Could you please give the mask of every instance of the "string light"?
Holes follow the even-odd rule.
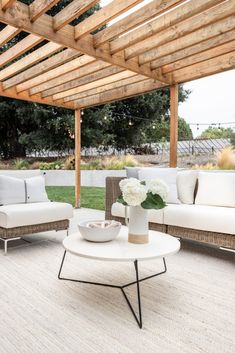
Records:
[[[105,120],[107,120],[107,116],[105,114],[104,119]]]
[[[156,126],[154,125],[153,124],[152,129],[156,129]]]
[[[133,126],[133,123],[130,119],[129,122],[129,126]]]
[[[84,111],[82,109],[81,111],[81,115],[84,115]]]

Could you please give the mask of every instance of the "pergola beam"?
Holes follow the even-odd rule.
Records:
[[[164,11],[168,10],[184,1],[185,0],[171,0],[167,1],[161,0],[153,0],[148,4],[130,14],[124,18],[109,26],[94,35],[94,46],[97,47],[111,40],[132,29],[137,26],[141,25],[143,23],[150,20],[156,16],[161,14]]]
[[[166,29],[157,33],[150,37],[133,45],[129,45],[129,47],[125,49],[125,58],[128,60],[153,48],[155,48],[161,45],[169,42],[175,39],[182,37],[195,31],[206,26],[210,25],[215,22],[225,18],[231,15],[231,10],[235,9],[234,0],[230,0],[225,4],[220,4],[212,8],[208,8],[209,4],[214,3],[214,1],[205,2],[204,0],[198,0],[198,3],[192,2],[186,3],[185,7],[187,6],[191,9],[184,12],[182,6],[176,10],[180,13],[173,22],[176,23],[174,26],[165,27]],[[205,8],[207,9],[204,13],[200,10]],[[180,22],[183,17],[184,21]],[[111,45],[110,43],[112,53],[112,42]],[[167,22],[171,22],[170,20]]]
[[[44,61],[22,72],[3,82],[3,88],[6,89],[15,86],[36,76],[48,71],[73,59],[79,56],[79,54],[76,50],[67,49],[57,54],[52,57],[50,57]]]
[[[64,26],[60,31],[55,32],[53,25],[53,17],[49,16],[45,14],[41,16],[32,24],[29,17],[29,11],[28,6],[16,0],[16,6],[14,8],[14,12],[6,10],[5,12],[0,9],[0,21],[21,28],[21,29],[34,34],[39,35],[43,38],[69,48],[77,50],[95,58],[108,62],[113,65],[116,65],[128,70],[144,75],[147,77],[152,78],[161,82],[167,83],[167,79],[162,75],[150,69],[149,65],[139,65],[138,61],[134,60],[125,61],[124,53],[112,55],[110,53],[109,48],[100,47],[96,50],[93,46],[93,36],[90,35],[76,41],[74,37],[74,27],[69,25]]]
[[[0,55],[0,67],[5,65],[7,64],[16,58],[29,50],[36,45],[43,41],[43,39],[37,35],[29,34],[29,35],[13,46],[4,52]]]
[[[19,29],[9,25],[8,24],[5,28],[0,31],[0,44],[1,48],[3,46],[19,33],[20,31]]]
[[[15,1],[16,0],[1,0],[1,6],[4,11],[9,8],[13,5],[14,5]]]
[[[141,2],[143,0],[115,0],[110,3],[102,8],[98,11],[85,19],[77,25],[75,27],[75,39],[78,39],[83,37],[87,34],[91,33],[105,24],[106,24],[111,20]]]
[[[73,0],[73,1],[57,14],[54,16],[53,21],[53,26],[55,31],[57,31],[67,24],[69,23],[77,17],[78,17],[89,9],[91,8],[99,2],[99,0]]]
[[[52,88],[56,88],[56,87],[66,83],[69,85],[70,81],[71,81],[79,77],[81,78],[82,77],[88,75],[96,70],[98,71],[102,69],[103,67],[107,67],[108,63],[98,62],[100,61],[95,61],[90,64],[89,64],[77,68],[67,73],[65,73],[56,78],[52,79],[37,86],[31,89],[30,90],[30,94],[34,94],[40,92],[44,93],[43,92],[47,91]]]
[[[47,12],[48,10],[59,2],[59,0],[34,0],[29,6],[30,18],[32,22],[33,22],[43,14]]]
[[[111,101],[119,100],[128,98],[129,97],[141,94],[155,90],[164,87],[164,84],[153,82],[155,81],[151,79],[143,82],[140,82],[136,84],[130,84],[130,85],[111,90],[107,92],[102,93],[82,99],[75,101],[75,107],[79,108],[83,108],[107,103]]]
[[[85,85],[68,90],[54,95],[52,97],[53,100],[61,99],[78,93],[83,92],[92,88],[95,88],[100,86],[104,86],[112,82],[117,82],[124,79],[134,76],[136,74],[130,71],[123,71],[123,72],[115,74],[111,76],[104,78],[101,79],[94,82],[89,83]]]
[[[157,18],[148,23],[141,27],[136,29],[124,36],[117,38],[110,42],[110,50],[112,54],[128,47],[132,48],[133,52],[138,49],[138,45],[141,43],[146,43],[146,46],[150,42],[151,45],[151,38],[157,38],[157,36],[154,36],[157,32],[160,36],[162,31],[167,30],[168,34],[172,27],[176,32],[177,28],[173,27],[183,21],[190,19],[193,23],[194,21],[193,15],[194,16],[210,8],[215,5],[220,3],[225,0],[196,0],[198,1],[188,2]],[[150,38],[149,41],[143,41],[147,38]],[[187,26],[188,30],[191,30],[191,27]],[[155,44],[154,39],[153,42]],[[139,43],[135,45],[135,43]]]
[[[64,98],[64,102],[68,102],[71,101],[76,100],[90,96],[92,96],[118,88],[126,86],[134,83],[141,82],[142,82],[149,79],[145,77],[140,75],[136,75],[129,78],[124,79],[120,81],[116,81],[109,84],[103,85],[105,86],[100,86],[96,88],[89,89],[84,91],[84,90],[80,93]]]
[[[79,78],[74,79],[74,74],[72,80],[70,81],[62,84],[58,86],[56,85],[52,88],[43,92],[41,97],[46,97],[61,92],[93,82],[97,81],[98,80],[123,71],[123,69],[118,67],[108,65],[107,63],[103,63],[103,68],[99,70],[94,70],[94,66],[92,66],[91,70],[92,71],[88,72],[88,64],[86,67],[86,75],[78,77]],[[89,66],[94,65],[92,64]],[[83,73],[81,74],[84,74],[84,70]],[[76,74],[77,76],[77,71]]]
[[[4,69],[0,71],[0,80],[4,80],[12,76],[17,74],[19,72],[28,68],[28,67],[33,65],[53,54],[63,48],[61,46],[55,43],[51,42],[49,42],[43,46],[24,57],[15,62]]]
[[[163,56],[177,51],[188,47],[198,43],[203,43],[203,41],[221,34],[231,30],[235,28],[235,15],[226,18],[213,24],[203,28],[196,30],[196,31],[182,37],[178,38],[174,40],[169,43],[164,44],[157,48],[155,48],[140,55],[139,56],[139,65],[145,64]]]

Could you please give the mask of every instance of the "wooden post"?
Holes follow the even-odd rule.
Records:
[[[81,111],[79,110],[75,110],[75,208],[79,208],[80,206],[81,182],[80,162],[81,160]]]
[[[177,167],[177,153],[178,133],[178,84],[177,84],[170,86],[170,167],[173,168]]]

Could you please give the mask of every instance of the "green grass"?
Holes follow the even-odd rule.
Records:
[[[81,207],[90,208],[101,210],[105,210],[105,188],[97,187],[81,187]],[[72,186],[47,186],[46,188],[48,195],[49,199],[54,201],[65,202],[72,204],[74,207],[74,187]]]

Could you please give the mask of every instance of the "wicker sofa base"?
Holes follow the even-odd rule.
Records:
[[[69,220],[61,220],[59,221],[51,222],[40,224],[31,225],[12,228],[6,228],[0,227],[0,238],[5,239],[11,239],[20,237],[25,235],[53,230],[57,231],[69,229]]]
[[[184,239],[189,240],[195,241],[219,247],[223,247],[231,249],[235,249],[235,236],[230,234],[225,234],[206,231],[199,230],[180,227],[174,226],[165,225],[154,223],[149,223],[149,229],[152,230],[161,232]],[[108,218],[118,221],[125,225],[125,219],[121,217],[116,217],[112,216]]]

